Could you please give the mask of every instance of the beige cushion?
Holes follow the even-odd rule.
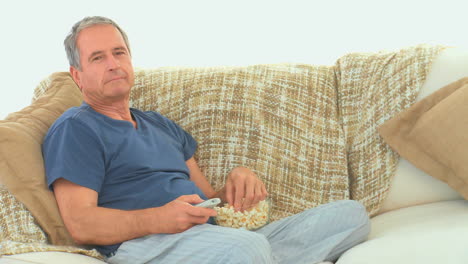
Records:
[[[440,264],[444,263],[457,264],[466,264],[468,259],[468,253],[466,249],[468,242],[468,201],[462,200],[454,200],[404,208],[385,213],[375,217],[371,221],[372,229],[368,241],[354,247],[343,254],[336,264],[420,264]]]
[[[448,183],[453,188],[459,192],[463,197],[468,198],[468,133],[468,77],[450,84],[433,93],[379,127],[379,132],[388,144],[402,156],[416,166],[430,175]]]
[[[60,216],[53,193],[46,186],[41,146],[43,138],[49,127],[61,113],[70,107],[81,103],[81,94],[67,74],[57,74],[52,76],[53,82],[47,93],[29,106],[18,112],[11,114],[4,120],[0,121],[0,180],[18,200],[26,206],[46,233],[51,243],[59,245],[72,245],[73,241],[66,229]]]

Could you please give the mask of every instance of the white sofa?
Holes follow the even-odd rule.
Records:
[[[430,176],[413,166],[406,160],[400,159],[388,196],[378,215],[372,218],[372,230],[368,240],[344,253],[336,264],[406,264],[415,264],[419,263],[430,264],[448,263],[453,264],[468,264],[468,250],[464,249],[468,241],[468,202],[446,184]],[[435,61],[417,100],[422,98],[449,83],[468,75],[468,52],[458,48],[451,48],[442,52]],[[45,263],[52,264],[65,263],[70,264],[105,263],[96,259],[82,255],[58,252],[37,252],[0,257],[0,264],[11,263]]]

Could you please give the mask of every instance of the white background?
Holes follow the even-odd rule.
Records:
[[[319,0],[285,0],[281,1],[233,0],[208,0],[122,1],[116,0],[40,1],[8,0],[0,3],[0,81],[0,120],[8,114],[29,105],[34,88],[43,78],[56,71],[68,71],[68,65],[62,41],[74,23],[85,16],[100,15],[112,18],[126,31],[130,39],[134,67],[242,65],[289,62],[332,65],[337,58],[349,52],[364,51],[392,50],[423,43],[468,47],[468,1],[464,0]]]

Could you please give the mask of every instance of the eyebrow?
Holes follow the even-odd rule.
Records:
[[[103,51],[94,51],[94,53],[93,51],[89,57],[88,56],[88,61],[91,61],[93,57],[95,57],[97,55],[104,53]]]
[[[88,58],[88,61],[91,61],[93,57],[96,57],[94,56],[102,54],[105,52],[101,50],[99,50],[97,51],[92,52]],[[118,46],[120,47],[116,47],[111,50],[114,51],[121,51],[119,50],[127,51],[127,49],[123,46]]]
[[[112,49],[114,50],[112,51],[120,50],[127,51],[127,50],[124,46],[120,46]]]

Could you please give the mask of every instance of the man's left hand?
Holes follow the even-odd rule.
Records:
[[[260,180],[254,172],[247,168],[243,167],[237,167],[230,172],[227,179],[225,187],[226,195],[227,202],[231,205],[233,205],[236,211],[241,211],[249,209],[254,206],[259,202],[265,199],[268,194],[265,187],[264,183]]]

